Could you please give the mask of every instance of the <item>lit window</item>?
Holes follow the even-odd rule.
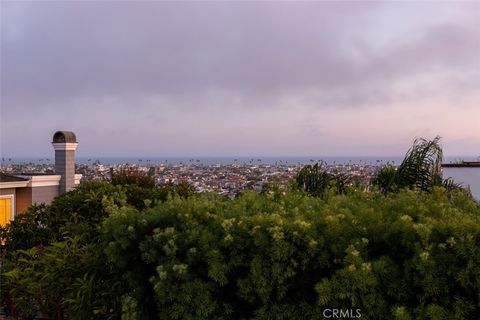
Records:
[[[0,226],[3,226],[9,224],[12,218],[13,208],[13,198],[12,196],[8,196],[6,197],[0,197]]]

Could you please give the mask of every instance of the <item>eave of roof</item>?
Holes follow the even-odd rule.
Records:
[[[15,176],[14,175],[10,175],[2,173],[0,173],[0,183],[3,182],[13,182],[26,181],[30,180],[28,178]]]

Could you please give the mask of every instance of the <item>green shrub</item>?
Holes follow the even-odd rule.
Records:
[[[69,318],[74,319],[113,318],[119,313],[117,305],[120,300],[115,289],[119,286],[115,272],[105,258],[101,234],[98,228],[100,223],[108,214],[112,207],[127,205],[126,197],[122,187],[96,181],[83,184],[73,191],[61,195],[54,200],[50,206],[43,205],[30,207],[26,213],[17,216],[13,222],[2,230],[3,243],[2,247],[0,285],[1,300],[6,312],[26,319],[38,315],[51,319],[60,319]]]
[[[115,305],[121,303],[116,290],[119,285],[108,271],[110,267],[103,254],[95,243],[81,243],[80,238],[70,238],[60,242],[56,242],[49,246],[43,247],[33,247],[28,250],[18,250],[14,252],[11,259],[4,261],[3,269],[8,271],[2,273],[2,285],[8,289],[8,299],[14,302],[14,309],[9,311],[24,320],[39,315],[47,319],[99,319],[114,319],[120,308]]]
[[[118,268],[128,286],[129,310],[140,318],[181,319],[287,319],[322,318],[321,311],[325,308],[359,308],[368,319],[414,318],[423,319],[443,318],[470,319],[479,314],[480,262],[480,210],[476,204],[460,193],[451,200],[443,188],[434,188],[430,194],[407,190],[385,197],[381,194],[357,192],[347,195],[331,196],[326,199],[312,198],[293,192],[274,198],[247,192],[236,200],[228,200],[208,194],[186,199],[177,198],[142,213],[131,208],[120,208],[106,219],[103,225],[109,261]]]
[[[115,207],[131,206],[140,210],[165,200],[173,191],[167,188],[147,188],[134,184],[116,186],[106,182],[92,181],[81,185],[73,191],[61,195],[54,200],[50,206],[43,205],[31,206],[26,213],[20,215],[9,225],[0,230],[0,238],[4,239],[1,249],[1,276],[0,287],[1,301],[7,312],[27,317],[39,313],[49,318],[62,319],[67,315],[71,319],[114,318],[121,310],[117,305],[122,298],[117,274],[104,255],[104,243],[99,228],[102,222]]]

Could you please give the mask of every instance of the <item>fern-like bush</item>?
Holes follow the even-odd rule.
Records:
[[[127,285],[128,316],[142,319],[323,319],[322,311],[326,308],[360,309],[366,319],[473,319],[480,314],[479,296],[480,282],[480,208],[462,192],[452,191],[449,197],[443,188],[434,188],[431,193],[404,190],[386,197],[379,193],[354,192],[322,199],[295,192],[259,195],[247,192],[233,201],[210,195],[204,195],[183,199],[177,198],[143,212],[126,207],[116,209],[103,223],[108,260],[115,265]]]

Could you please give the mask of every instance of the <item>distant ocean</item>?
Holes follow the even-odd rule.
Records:
[[[357,156],[345,157],[330,157],[313,156],[309,157],[76,157],[76,163],[81,164],[88,164],[96,162],[103,164],[141,164],[145,165],[172,164],[202,164],[206,165],[227,164],[232,164],[236,163],[241,164],[281,164],[302,165],[314,163],[322,161],[328,164],[364,164],[373,165],[390,164],[399,165],[403,159],[403,156],[394,157],[388,156],[375,156],[361,157]],[[10,158],[4,157],[1,164],[15,163],[20,164],[33,163],[37,164],[54,162],[54,158],[27,157],[23,158]],[[471,157],[445,157],[443,162],[447,163],[455,161],[457,159],[471,159]]]

